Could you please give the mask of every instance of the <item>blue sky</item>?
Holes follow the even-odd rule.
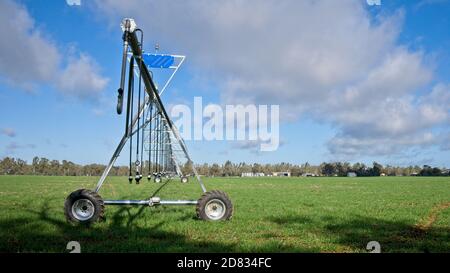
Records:
[[[285,1],[280,4],[275,1],[168,1],[82,1],[80,6],[68,6],[65,0],[43,1],[22,0],[18,1],[7,0],[0,3],[1,33],[3,38],[0,44],[0,157],[11,156],[31,160],[34,155],[55,159],[66,159],[81,163],[107,163],[123,132],[124,116],[115,115],[115,103],[120,71],[121,35],[119,24],[122,17],[133,17],[144,31],[146,47],[150,52],[157,41],[163,53],[187,54],[187,60],[162,98],[166,104],[193,103],[193,96],[202,96],[204,103],[232,103],[279,104],[281,113],[280,137],[283,143],[276,152],[256,152],[252,145],[244,145],[223,141],[187,141],[195,162],[222,162],[226,160],[268,163],[282,162],[319,164],[324,161],[343,160],[370,163],[375,160],[385,164],[450,166],[450,113],[450,31],[450,1],[435,0],[411,1],[382,1],[382,6],[369,6],[363,1]],[[124,155],[118,163],[128,162]]]

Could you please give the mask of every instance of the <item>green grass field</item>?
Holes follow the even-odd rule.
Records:
[[[231,222],[204,222],[195,218],[194,206],[178,207],[120,207],[110,206],[106,208],[106,221],[88,227],[77,227],[66,223],[63,212],[63,203],[68,193],[80,188],[93,188],[98,178],[89,177],[0,176],[0,252],[68,252],[65,245],[70,241],[80,241],[82,252],[368,252],[365,248],[369,241],[380,241],[382,252],[450,252],[450,178],[398,177],[351,178],[204,178],[208,189],[221,189],[228,193],[234,204],[235,212]],[[130,186],[126,178],[111,177],[99,193],[105,199],[136,199],[150,197],[160,185],[147,182]],[[182,184],[176,180],[167,183],[158,194],[161,198],[174,199],[198,199],[201,193],[197,183],[192,180],[187,184]]]

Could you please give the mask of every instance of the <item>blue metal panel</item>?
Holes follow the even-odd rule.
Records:
[[[168,68],[173,65],[175,57],[170,55],[152,54],[143,54],[143,59],[146,65],[150,68]]]

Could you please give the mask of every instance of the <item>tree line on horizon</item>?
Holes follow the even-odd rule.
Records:
[[[400,167],[388,165],[384,166],[374,161],[372,166],[368,166],[363,163],[357,163],[351,164],[347,162],[325,162],[319,165],[312,165],[308,163],[300,164],[283,163],[271,164],[262,164],[256,163],[250,164],[242,162],[240,163],[233,163],[229,160],[222,164],[215,163],[211,164],[206,163],[195,165],[200,175],[217,177],[224,176],[240,176],[244,173],[256,173],[270,175],[275,172],[290,172],[292,176],[299,176],[307,174],[313,174],[319,176],[346,176],[350,173],[354,173],[358,176],[378,176],[382,175],[391,176],[449,176],[449,170],[445,168],[441,168],[425,165],[421,167],[417,166]],[[101,175],[106,166],[101,164],[92,164],[80,165],[67,160],[50,160],[44,157],[34,157],[30,165],[26,161],[19,158],[6,157],[0,160],[0,175],[38,175],[71,176],[97,176]],[[110,175],[117,176],[127,176],[129,172],[129,166],[115,166],[110,170]],[[191,169],[188,163],[181,167],[184,174],[191,174]]]

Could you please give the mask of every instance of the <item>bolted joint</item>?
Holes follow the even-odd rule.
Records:
[[[151,198],[150,198],[149,202],[149,206],[161,205],[160,204],[161,201],[159,197],[153,197]]]

